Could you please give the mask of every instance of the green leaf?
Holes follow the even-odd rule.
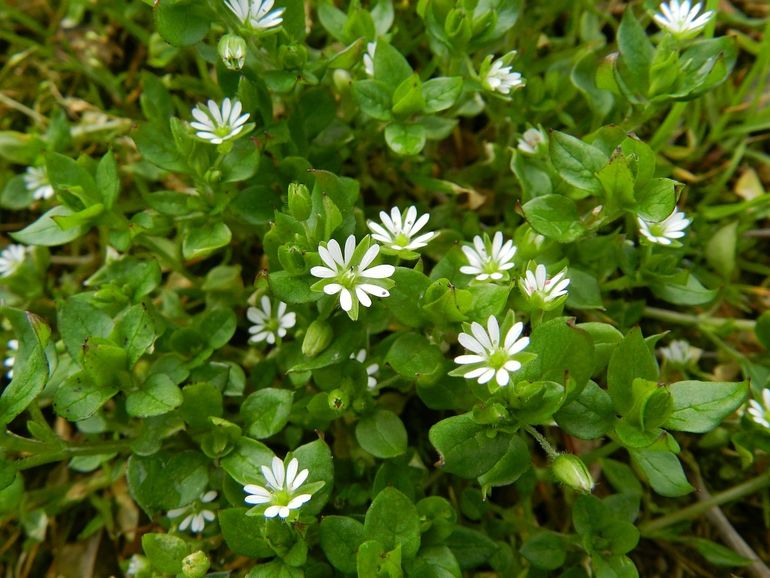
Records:
[[[347,574],[352,574],[356,572],[356,555],[359,547],[365,540],[364,525],[350,517],[332,515],[326,516],[321,520],[319,533],[321,548],[329,561],[337,570]]]
[[[272,436],[281,431],[288,421],[292,406],[293,391],[271,388],[267,388],[258,391],[248,396],[241,405],[240,412],[248,435],[257,439],[264,439]]]
[[[180,406],[184,399],[181,389],[167,376],[163,374],[150,375],[139,391],[131,392],[126,399],[126,412],[131,416],[143,418],[166,414]]]
[[[110,149],[102,158],[97,165],[96,174],[96,187],[100,194],[102,203],[108,211],[112,208],[118,196],[120,187],[120,180],[116,161],[113,153]]]
[[[429,432],[429,439],[440,455],[441,468],[445,471],[467,479],[475,478],[484,474],[494,467],[496,463],[500,461],[509,449],[510,443],[510,436],[497,431],[492,427],[478,424],[473,421],[471,414],[464,414],[444,419],[433,425]]]
[[[75,214],[72,210],[62,205],[58,205],[47,211],[34,222],[18,232],[10,233],[11,237],[17,241],[28,245],[55,246],[66,244],[84,234],[88,228],[83,225],[78,225],[70,228],[64,229],[55,221],[53,217],[67,217]]]
[[[570,135],[557,131],[552,131],[549,139],[550,157],[555,169],[564,181],[581,190],[598,194],[602,193],[602,185],[596,175],[607,163],[608,159],[600,150]]]
[[[36,159],[44,147],[44,143],[39,136],[15,131],[0,131],[0,156],[10,162],[21,165],[33,165]]]
[[[632,386],[635,379],[639,378],[655,382],[659,375],[657,363],[653,354],[644,339],[639,328],[634,328],[612,354],[609,362],[607,378],[608,386],[608,391],[618,412],[625,414],[633,407],[633,397]]]
[[[655,296],[675,305],[702,305],[712,301],[718,296],[718,290],[706,289],[695,276],[685,272],[686,278],[685,283],[680,283],[678,276],[676,280],[660,279],[655,279],[649,284]]]
[[[483,533],[468,527],[460,526],[454,530],[445,543],[451,550],[454,554],[462,570],[466,570],[478,567],[487,562],[499,549],[498,545]]]
[[[164,40],[173,46],[187,46],[195,44],[204,38],[208,32],[212,19],[204,4],[197,2],[180,0],[175,2],[170,1],[158,2],[155,6],[155,21],[158,32]]]
[[[216,250],[228,245],[232,238],[232,234],[228,226],[221,222],[215,222],[213,223],[197,224],[196,226],[187,228],[182,245],[182,252],[185,260],[201,259],[206,257]]]
[[[81,356],[81,348],[89,337],[107,338],[113,330],[114,325],[112,319],[100,309],[93,305],[93,293],[82,293],[73,296],[66,300],[59,308],[57,317],[59,330],[66,348],[73,360],[78,360]]]
[[[228,508],[218,512],[219,523],[223,537],[229,549],[238,555],[254,558],[270,558],[274,553],[265,537],[266,518],[262,516],[246,516],[247,508]]]
[[[70,376],[54,393],[53,406],[58,415],[70,421],[79,421],[92,416],[105,403],[117,393],[118,388],[111,384],[97,384],[86,372],[77,372]]]
[[[393,113],[402,117],[422,112],[424,105],[422,93],[422,84],[418,74],[412,74],[396,87],[392,97],[393,103]]]
[[[386,85],[375,80],[368,79],[352,82],[352,94],[363,112],[375,119],[383,121],[388,121],[392,119],[391,108],[391,96]]]
[[[693,487],[688,483],[680,462],[676,455],[672,452],[655,448],[629,449],[633,463],[642,473],[655,491],[662,496],[671,497],[683,496],[693,491]]]
[[[148,515],[189,504],[199,497],[207,488],[209,483],[208,470],[210,460],[200,453],[192,450],[184,450],[173,453],[159,452],[149,456],[132,455],[128,460],[127,481],[130,493],[133,498]]]
[[[385,138],[388,145],[395,153],[403,156],[407,156],[419,154],[424,148],[426,141],[426,132],[424,127],[419,124],[413,124],[391,123],[385,129]]]
[[[385,360],[401,377],[427,385],[435,382],[444,372],[445,359],[441,351],[437,346],[432,344],[423,335],[413,332],[407,332],[396,339],[387,354]]]
[[[387,306],[399,322],[409,327],[419,327],[427,323],[427,318],[420,304],[423,296],[431,283],[430,279],[422,273],[405,267],[397,267],[392,278],[395,284],[390,290],[390,296],[386,301]]]
[[[709,239],[704,252],[709,265],[725,279],[730,279],[735,269],[736,261],[736,251],[738,239],[738,222],[735,221],[720,228],[713,233]]]
[[[406,429],[400,418],[390,410],[379,410],[363,418],[356,424],[355,435],[360,446],[369,453],[378,458],[392,458],[402,454],[406,451],[408,442]]]
[[[221,460],[221,467],[236,481],[242,485],[260,483],[263,478],[260,467],[264,465],[269,467],[274,456],[273,452],[262,443],[252,439],[244,437],[239,442],[234,450]]]
[[[257,172],[259,165],[259,150],[251,139],[241,139],[234,142],[232,150],[223,158],[220,167],[223,182],[239,182],[250,178]]]
[[[412,565],[410,566],[409,573],[410,578],[462,578],[462,573],[459,564],[451,550],[446,545],[436,545],[422,549]]]
[[[688,537],[685,542],[692,547],[711,564],[721,567],[743,567],[751,564],[752,560],[739,555],[733,550],[709,540],[701,538]]]
[[[440,77],[429,80],[422,85],[422,95],[424,102],[423,111],[430,114],[445,110],[453,106],[459,97],[462,90],[463,80],[461,77]]]
[[[630,92],[641,97],[647,94],[650,82],[649,73],[654,54],[654,49],[645,31],[635,17],[630,6],[625,11],[618,30],[617,39],[620,56],[617,64],[616,75],[621,86],[626,86]]]
[[[594,275],[573,267],[569,267],[567,276],[570,280],[568,297],[566,302],[568,307],[575,309],[603,309],[603,302],[599,283]]]
[[[320,294],[311,290],[310,284],[307,279],[302,277],[294,277],[284,270],[268,274],[268,280],[272,293],[279,299],[290,304],[297,304],[313,302],[321,298]]]
[[[49,377],[49,367],[45,352],[51,331],[43,319],[31,313],[8,307],[0,307],[0,312],[9,321],[19,343],[13,368],[13,377],[0,396],[0,425],[5,426],[25,410],[28,405],[40,394]]]
[[[169,534],[147,533],[142,536],[142,547],[144,551],[154,568],[161,572],[174,574],[181,573],[182,569],[182,561],[192,550],[185,541],[178,537]]]
[[[111,334],[112,340],[127,350],[130,367],[134,365],[153,345],[157,337],[153,321],[147,311],[147,307],[143,304],[136,304],[128,308],[116,319],[114,329]]]
[[[310,471],[306,482],[307,486],[322,483],[322,487],[313,493],[312,499],[302,507],[302,512],[308,515],[316,515],[320,513],[328,501],[334,488],[334,467],[332,454],[328,445],[323,440],[316,440],[298,447],[290,454],[299,461],[300,470],[306,468]]]
[[[576,399],[562,407],[554,416],[557,423],[565,432],[580,439],[597,439],[612,429],[615,414],[611,397],[607,392],[592,381],[589,381]]]
[[[486,472],[478,477],[479,483],[484,487],[506,486],[513,483],[525,472],[531,467],[531,456],[527,445],[520,436],[515,435],[510,438],[510,443],[506,451],[498,461]]]
[[[183,401],[181,408],[181,414],[184,420],[189,424],[192,429],[207,429],[210,425],[210,417],[221,417],[223,412],[223,403],[222,394],[218,388],[207,382],[189,384],[182,389]]]
[[[403,558],[408,559],[415,557],[420,546],[420,523],[416,507],[405,495],[393,488],[384,488],[375,498],[366,513],[364,525],[365,534],[367,539],[380,541],[388,550],[400,546]]]
[[[673,412],[665,423],[667,429],[697,433],[704,433],[710,431],[719,425],[724,418],[731,414],[744,403],[748,395],[748,382],[720,382],[683,381],[672,384],[668,388],[673,400]]]
[[[566,559],[566,544],[561,536],[552,532],[545,531],[537,534],[527,540],[522,546],[520,550],[521,554],[536,567],[547,570],[554,570],[562,566]]]
[[[660,222],[669,216],[673,211],[676,205],[676,181],[665,178],[654,178],[645,184],[636,194],[637,204],[635,209],[639,216],[651,222]]]
[[[386,86],[395,88],[407,78],[413,74],[412,68],[402,54],[385,40],[378,39],[373,61],[374,65],[374,80],[382,82]]]
[[[572,243],[583,235],[585,228],[580,219],[575,202],[571,199],[561,195],[551,194],[534,198],[523,205],[525,217],[535,231],[560,243]]]
[[[476,285],[468,287],[473,299],[473,307],[468,313],[469,317],[482,323],[486,322],[490,315],[496,316],[502,314],[508,299],[510,291],[510,287],[489,283]]]
[[[597,177],[601,183],[604,190],[606,202],[610,207],[625,206],[634,202],[634,177],[628,165],[626,158],[621,154],[616,154],[611,157],[609,163],[597,172]]]

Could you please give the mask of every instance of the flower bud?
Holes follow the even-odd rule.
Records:
[[[288,190],[288,200],[289,212],[297,221],[304,221],[310,216],[312,208],[312,201],[309,191],[305,185],[296,183],[290,183]]]
[[[232,34],[226,34],[220,40],[218,46],[218,51],[219,55],[226,67],[230,70],[237,71],[241,70],[245,62],[247,48],[246,41],[239,36]]]
[[[206,574],[210,566],[210,561],[203,551],[198,550],[187,556],[182,561],[182,575],[186,578],[203,578]]]
[[[309,325],[302,344],[302,354],[308,357],[314,357],[324,350],[331,342],[334,336],[333,331],[329,323],[323,320],[315,320]]]
[[[343,390],[338,388],[328,393],[328,400],[329,408],[334,411],[343,411],[349,406],[350,400],[349,395]]]
[[[307,60],[307,48],[301,44],[292,44],[288,45],[282,45],[279,49],[279,58],[282,68],[292,70],[301,69]]]
[[[299,275],[305,273],[306,269],[305,261],[302,252],[295,246],[286,244],[278,247],[278,259],[283,268],[292,275]]]
[[[593,480],[587,467],[579,457],[573,454],[560,454],[553,462],[551,466],[553,474],[557,480],[577,491],[584,493],[590,493],[593,488],[594,484]]]
[[[465,47],[470,40],[472,35],[472,24],[465,9],[452,9],[447,16],[444,25],[445,32],[451,41],[454,47],[459,50]]]
[[[340,93],[344,92],[349,91],[352,83],[352,79],[350,73],[346,70],[338,68],[334,70],[332,77],[335,88]]]

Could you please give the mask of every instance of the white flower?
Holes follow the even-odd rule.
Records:
[[[512,260],[517,250],[511,239],[503,243],[503,234],[498,231],[494,236],[491,245],[488,238],[484,239],[480,236],[475,236],[473,240],[474,247],[463,246],[462,250],[469,261],[469,265],[460,267],[460,271],[465,274],[475,275],[476,280],[483,281],[490,279],[499,280],[504,277],[503,272],[514,267]]]
[[[369,267],[379,253],[380,247],[376,244],[369,246],[357,264],[353,263],[357,248],[354,234],[346,239],[344,255],[336,239],[329,241],[326,246],[320,245],[318,249],[319,255],[325,266],[314,266],[310,271],[312,275],[322,279],[310,288],[320,290],[329,295],[340,294],[340,306],[353,319],[358,319],[358,302],[365,307],[371,306],[371,295],[382,298],[387,297],[391,294],[383,285],[392,286],[392,281],[388,279],[395,273],[395,267],[388,265],[380,265]],[[363,245],[358,245],[358,254],[364,249]],[[369,241],[365,239],[362,244]]]
[[[750,400],[749,403],[748,413],[750,414],[752,420],[759,425],[770,430],[770,389],[763,389],[762,394],[762,402],[755,400]]]
[[[367,381],[367,385],[369,389],[374,389],[377,385],[377,380],[375,377],[379,370],[379,365],[375,363],[373,364],[366,365]],[[365,349],[360,349],[357,354],[351,353],[350,359],[354,359],[363,364],[365,364],[367,357],[367,353]]]
[[[184,531],[190,528],[194,533],[199,533],[204,530],[206,522],[211,522],[215,520],[215,515],[213,511],[203,508],[202,505],[212,502],[217,496],[217,492],[212,490],[201,495],[198,500],[186,506],[170,510],[167,514],[168,518],[172,520],[181,516],[187,514],[178,527],[179,531]]]
[[[296,314],[293,312],[287,312],[287,304],[280,300],[273,316],[273,308],[270,299],[266,296],[262,296],[260,302],[261,308],[253,307],[249,307],[247,311],[247,318],[255,324],[248,330],[252,335],[249,340],[251,343],[258,343],[264,341],[271,345],[275,343],[277,338],[281,338],[285,337],[287,333],[287,329],[294,327],[296,320]]]
[[[44,200],[54,196],[54,190],[50,183],[47,174],[46,166],[35,167],[31,166],[27,168],[26,173],[23,178],[27,190],[33,193],[33,198],[37,200]]]
[[[16,356],[18,352],[19,344],[18,340],[12,339],[7,342],[6,347],[6,357],[3,362],[3,366],[7,369],[6,375],[9,380],[13,378],[13,367],[15,363]]]
[[[487,330],[479,323],[473,322],[471,326],[471,334],[461,332],[458,337],[460,344],[472,353],[456,357],[455,362],[461,365],[467,365],[463,372],[463,376],[468,379],[477,379],[478,383],[485,384],[494,378],[499,386],[506,386],[509,382],[509,372],[514,372],[520,369],[522,364],[513,357],[529,345],[529,337],[520,337],[524,325],[520,322],[515,323],[508,331],[502,344],[500,342],[500,328],[497,320],[494,316],[490,316],[487,321]]]
[[[535,271],[527,270],[524,277],[520,279],[520,286],[522,290],[530,298],[537,297],[543,305],[555,301],[561,297],[567,295],[567,288],[570,283],[570,279],[565,278],[565,271],[560,272],[551,278],[547,277],[546,267],[542,264],[538,264]]]
[[[222,103],[221,110],[213,100],[209,100],[206,106],[199,104],[192,110],[192,114],[196,121],[191,122],[191,126],[198,131],[195,135],[214,144],[219,144],[236,136],[242,131],[250,115],[246,113],[241,115],[243,105],[236,99],[232,100],[225,98]]]
[[[0,277],[7,277],[13,275],[23,263],[27,254],[27,249],[25,246],[14,244],[10,244],[0,254]]]
[[[675,340],[670,342],[668,346],[659,348],[658,350],[662,358],[669,364],[674,367],[683,369],[696,363],[701,356],[702,350],[692,346],[686,340]]]
[[[672,34],[681,38],[687,38],[697,35],[707,24],[714,14],[714,11],[707,11],[698,16],[702,8],[702,4],[698,2],[691,6],[690,0],[671,0],[668,4],[664,2],[660,6],[660,12],[656,13],[653,18],[660,28],[667,30]]]
[[[650,242],[667,246],[672,244],[673,240],[681,238],[685,235],[684,229],[689,225],[691,221],[685,217],[685,213],[675,210],[661,222],[651,222],[646,220],[641,217],[637,217],[638,222],[641,234],[649,240]]]
[[[503,66],[503,58],[494,61],[484,77],[482,84],[489,90],[499,92],[505,95],[509,95],[512,89],[523,87],[525,84],[521,74],[517,72],[512,72],[512,66]]]
[[[427,223],[430,215],[425,214],[418,218],[416,207],[410,206],[403,216],[397,207],[393,207],[389,216],[384,210],[379,213],[382,223],[368,222],[368,226],[372,233],[372,237],[389,248],[396,251],[412,251],[426,246],[438,233],[432,232],[424,233],[414,238]]]
[[[297,458],[292,458],[286,468],[283,461],[275,456],[272,461],[272,467],[261,466],[261,470],[267,483],[267,487],[251,484],[245,486],[244,491],[250,495],[245,498],[246,503],[256,505],[271,504],[264,512],[264,517],[271,518],[278,516],[285,519],[289,516],[291,510],[296,510],[311,499],[311,494],[302,494],[294,495],[307,478],[309,474],[308,469],[304,469],[298,473],[299,464]]]
[[[369,42],[365,53],[363,56],[363,64],[365,72],[369,76],[374,76],[374,58],[376,47],[376,42]]]
[[[282,25],[282,14],[286,8],[279,8],[271,12],[274,5],[274,0],[224,0],[227,6],[243,24],[247,25],[256,30],[265,30]]]
[[[524,153],[532,154],[536,154],[541,144],[545,143],[545,136],[542,131],[536,128],[529,128],[523,133],[522,137],[518,139],[518,144],[517,148]]]

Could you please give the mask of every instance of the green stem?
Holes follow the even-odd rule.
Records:
[[[720,329],[728,327],[742,331],[754,331],[756,323],[755,321],[744,319],[733,319],[712,317],[707,315],[695,315],[680,313],[664,309],[653,307],[644,307],[644,316],[653,319],[681,325],[696,326],[705,328]]]
[[[671,525],[697,517],[706,512],[713,507],[737,500],[770,486],[770,469],[762,474],[750,480],[714,495],[709,499],[697,503],[672,513],[644,523],[638,527],[643,536],[650,536]]]
[[[599,459],[609,456],[621,447],[619,443],[615,441],[612,441],[600,447],[590,451],[580,456],[586,465],[589,465]]]
[[[533,427],[529,425],[524,426],[525,431],[535,439],[545,452],[550,460],[555,459],[559,454],[548,441],[544,436]]]
[[[658,151],[668,140],[676,129],[683,114],[687,108],[687,104],[683,102],[676,102],[663,122],[653,136],[649,143],[652,149]]]

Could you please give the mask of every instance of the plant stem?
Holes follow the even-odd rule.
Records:
[[[712,317],[707,315],[697,315],[685,314],[654,307],[645,307],[643,313],[645,317],[682,325],[705,327],[710,327],[716,329],[720,329],[726,327],[731,327],[736,330],[747,331],[754,331],[756,325],[755,321],[744,319],[733,319]]]
[[[714,495],[709,498],[672,513],[647,522],[640,525],[639,529],[643,536],[651,536],[671,525],[697,517],[716,506],[739,499],[756,492],[770,485],[770,469],[762,474],[741,484]]]
[[[548,441],[544,436],[533,427],[529,425],[524,426],[525,431],[535,439],[545,452],[551,460],[555,459],[559,454]]]

